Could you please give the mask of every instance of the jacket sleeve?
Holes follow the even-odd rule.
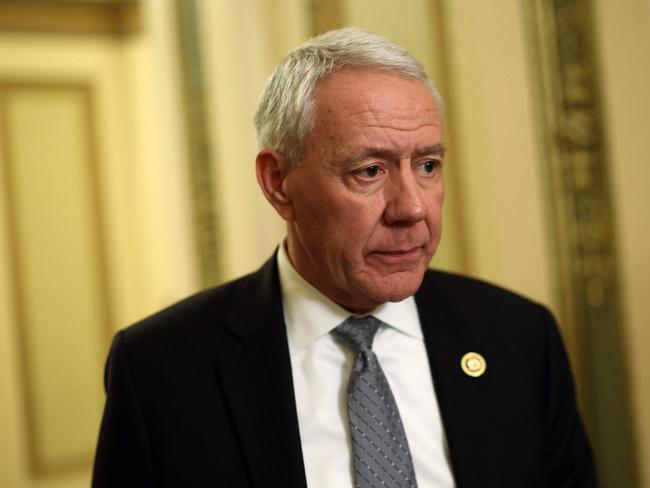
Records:
[[[550,313],[544,308],[544,319],[547,323],[547,369],[545,390],[546,394],[547,414],[545,426],[545,454],[547,475],[551,482],[550,486],[558,488],[596,488],[596,479],[590,446],[577,410],[573,380],[567,355],[555,321]]]
[[[147,433],[141,408],[138,399],[137,391],[130,368],[127,348],[123,331],[115,336],[107,362],[105,373],[105,386],[107,395],[95,459],[92,484],[93,488],[116,487],[124,488],[137,487],[154,487],[153,466]]]

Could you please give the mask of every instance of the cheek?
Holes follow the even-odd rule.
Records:
[[[363,258],[365,249],[377,236],[377,230],[380,224],[382,212],[374,202],[366,200],[360,202],[354,199],[348,199],[337,202],[336,206],[330,207],[331,212],[330,216],[323,216],[317,225],[323,226],[320,235],[327,243],[326,245],[331,248],[337,259],[346,263],[346,267],[355,267]]]
[[[438,188],[436,190],[435,194],[435,198],[437,203],[440,207],[443,205],[446,191],[445,190],[445,186],[443,177],[441,175],[441,179],[440,179]]]
[[[328,253],[340,254],[335,249],[349,247],[355,236],[355,231],[360,225],[358,212],[339,196],[314,188],[314,191],[305,190],[296,213],[296,222],[299,228],[302,228],[303,236],[315,245],[324,249],[329,249]]]
[[[428,202],[428,208],[426,220],[426,224],[429,230],[430,234],[434,241],[439,239],[441,232],[443,212],[444,190],[440,189],[432,193]]]
[[[445,193],[444,187],[441,183],[441,185],[433,191],[430,196],[429,205],[429,215],[433,215],[436,220],[440,220],[442,215],[442,209],[444,201]]]
[[[348,255],[348,259],[353,259],[371,238],[381,221],[384,206],[383,197],[379,193],[373,197],[355,195],[340,187],[320,185],[301,186],[298,191],[300,198],[295,200],[296,224],[303,229],[303,236],[319,246],[338,256]]]
[[[362,240],[366,239],[380,226],[385,208],[384,200],[378,199],[365,199],[360,202],[349,202],[345,209],[342,210],[346,217],[347,226],[352,234],[358,239]]]

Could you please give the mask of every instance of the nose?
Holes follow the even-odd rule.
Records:
[[[387,225],[411,225],[425,219],[426,215],[426,205],[423,190],[418,183],[410,167],[405,170],[403,170],[393,176],[390,183],[385,188],[386,207],[384,213],[384,219]]]

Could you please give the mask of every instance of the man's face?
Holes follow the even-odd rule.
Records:
[[[400,301],[416,292],[439,242],[441,231],[441,217],[444,189],[441,163],[443,154],[441,115],[432,95],[422,83],[416,80],[371,70],[348,69],[331,74],[318,86],[314,95],[315,107],[313,130],[307,135],[303,162],[287,171],[284,186],[292,211],[288,223],[288,254],[295,268],[310,283],[331,299],[351,311],[366,312],[387,301]]]

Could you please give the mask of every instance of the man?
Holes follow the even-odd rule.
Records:
[[[444,151],[440,98],[418,62],[389,40],[352,28],[320,35],[292,52],[278,67],[265,88],[255,119],[261,148],[256,159],[258,181],[265,196],[287,224],[287,237],[274,256],[257,272],[185,300],[117,334],[107,365],[107,400],[94,470],[94,486],[349,487],[353,486],[488,487],[595,487],[590,451],[575,406],[571,374],[556,326],[547,309],[501,289],[463,277],[426,270],[440,239],[444,187],[442,173]]]

